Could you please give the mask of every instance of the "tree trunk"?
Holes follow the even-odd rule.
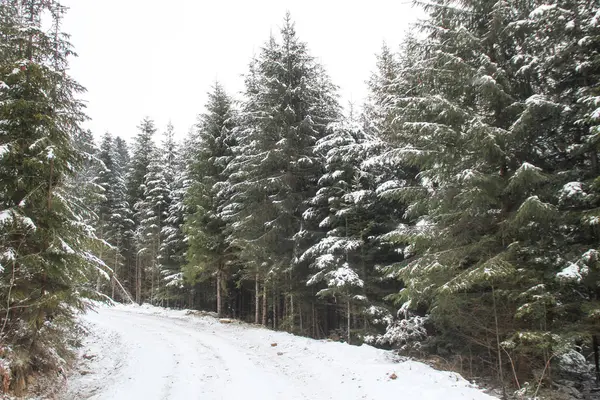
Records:
[[[351,342],[351,306],[349,298],[347,301],[347,343],[350,344]]]
[[[216,305],[217,309],[216,311],[218,316],[221,317],[222,315],[222,309],[221,288],[221,278],[222,280],[220,265],[218,271],[217,269],[216,280],[216,287],[217,307]]]
[[[263,300],[262,307],[262,324],[263,326],[267,326],[267,308],[268,310],[267,303],[267,286],[266,282],[264,283],[263,284],[263,291],[262,302]]]
[[[136,254],[136,283],[135,281],[136,289],[136,303],[141,304],[141,276],[140,259],[139,254]]]
[[[100,292],[101,286],[101,274],[102,273],[98,272],[96,284],[96,292]],[[101,244],[98,256],[100,260],[102,260],[103,254],[103,244]],[[100,231],[100,239],[103,240],[103,222],[101,219],[100,224],[101,224]]]
[[[154,299],[155,287],[155,283],[154,278],[155,280],[155,271],[156,267],[155,262],[153,262],[151,268],[151,287],[150,300],[150,304],[154,305]]]
[[[303,320],[302,311],[302,307],[299,307],[298,311],[299,313],[299,324],[300,334],[303,335]]]
[[[258,272],[256,273],[255,282],[255,324],[259,324],[260,318],[260,294],[259,281],[259,277]]]
[[[111,286],[111,296],[112,300],[115,300],[115,291],[116,281],[118,278],[117,270],[118,266],[118,256],[119,240],[117,241],[117,245],[115,248],[115,256],[112,275]]]
[[[492,289],[493,309],[495,325],[496,342],[498,363],[498,378],[502,386],[503,398],[505,399],[507,398],[506,391],[504,383],[503,374],[502,357],[500,341],[499,328],[498,321],[497,310],[494,285],[492,285]]]
[[[290,331],[292,332],[294,331],[295,323],[294,304],[294,299],[293,295],[290,295],[290,316],[289,314],[290,322]]]
[[[600,384],[600,363],[599,344],[597,335],[592,335],[593,349],[594,354],[595,372],[596,382]]]
[[[275,284],[273,284],[272,301],[272,314],[273,314],[271,323],[272,327],[272,329],[276,330],[277,328],[277,312],[278,314],[277,305],[277,299],[275,287]]]
[[[317,336],[317,326],[316,315],[315,304],[313,300],[312,305],[312,332],[313,338],[316,338]]]

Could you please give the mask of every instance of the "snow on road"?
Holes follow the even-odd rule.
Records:
[[[60,399],[131,400],[178,400],[199,399],[206,400],[251,399],[270,400],[381,399],[400,398],[404,399],[493,400],[456,374],[436,371],[422,363],[412,361],[396,362],[392,353],[364,345],[359,347],[338,343],[308,339],[240,323],[222,324],[213,318],[188,315],[184,312],[148,307],[121,306],[109,307],[103,306],[83,317],[90,331],[80,352],[81,359]],[[388,378],[393,372],[398,376],[395,380]]]

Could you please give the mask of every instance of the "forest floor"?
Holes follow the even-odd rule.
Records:
[[[342,343],[314,340],[274,331],[235,321],[226,325],[215,318],[148,306],[117,306],[113,307],[101,306],[82,317],[89,331],[79,352],[80,359],[69,377],[65,389],[58,398],[68,400],[81,399],[112,400],[195,399],[210,400],[223,399],[298,400],[342,399],[346,400],[399,398],[403,399],[488,400],[494,399],[454,373],[437,371],[422,363],[411,361],[398,361],[393,353],[368,346],[351,346]]]

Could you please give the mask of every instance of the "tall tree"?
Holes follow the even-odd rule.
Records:
[[[233,155],[231,132],[234,126],[234,112],[231,99],[220,84],[216,83],[209,95],[205,113],[200,116],[197,126],[198,146],[193,157],[191,176],[194,181],[187,194],[186,201],[193,211],[186,222],[185,229],[187,233],[189,249],[187,253],[188,264],[186,271],[190,280],[214,278],[216,287],[216,312],[222,315],[222,291],[226,290],[227,274],[233,255],[227,239],[225,222],[219,214],[226,199],[221,190],[227,178],[224,172]]]
[[[227,169],[233,191],[223,212],[224,218],[234,227],[230,240],[241,250],[240,255],[246,266],[247,276],[256,281],[256,300],[259,296],[259,283],[263,281],[263,323],[267,321],[267,286],[287,278],[291,272],[290,267],[299,255],[300,238],[295,234],[301,230],[302,215],[307,206],[306,201],[314,194],[321,167],[319,158],[313,151],[314,143],[325,134],[325,126],[339,116],[334,88],[323,69],[308,52],[306,44],[298,39],[294,26],[288,13],[280,32],[281,42],[272,37],[262,49],[246,78],[246,99],[242,108],[241,127],[234,136],[238,145],[235,150],[236,156]],[[278,294],[274,289],[273,296],[277,298]],[[258,305],[255,315],[258,321]]]
[[[480,354],[494,365],[498,380],[503,384],[511,368],[515,384],[531,377],[533,364],[543,368],[556,355],[566,350],[573,337],[551,335],[560,331],[562,308],[555,276],[561,273],[563,260],[575,258],[577,248],[590,246],[582,235],[575,235],[569,212],[561,213],[560,194],[573,177],[597,162],[593,153],[590,161],[583,162],[565,151],[578,145],[577,130],[569,114],[578,108],[574,102],[560,103],[565,94],[556,84],[563,78],[577,72],[576,68],[557,69],[556,61],[567,60],[563,38],[549,38],[546,21],[536,21],[539,15],[556,7],[525,2],[512,7],[505,3],[436,1],[425,6],[431,17],[421,25],[427,36],[415,46],[423,56],[419,63],[403,68],[397,84],[404,87],[394,99],[392,134],[387,138],[397,147],[388,154],[388,158],[419,169],[419,184],[383,192],[408,203],[409,219],[390,236],[408,249],[411,257],[391,270],[399,273],[406,285],[398,297],[414,312],[428,312],[436,332],[435,343],[450,346],[460,354]],[[576,12],[575,3],[561,2],[560,11]],[[584,257],[594,264],[595,257]]]
[[[115,289],[118,293],[125,300],[131,300],[131,296],[126,287],[130,278],[129,271],[131,270],[130,257],[134,243],[134,226],[132,205],[128,201],[126,177],[129,165],[129,157],[127,143],[118,136],[114,138],[113,147],[113,160],[115,180],[115,186],[111,189],[114,194],[115,203],[112,216],[114,236],[113,237],[113,249],[109,260],[107,260],[113,269],[115,279],[111,284],[111,297],[115,300]]]
[[[369,93],[364,108],[364,113],[363,120],[366,124],[366,130],[374,130],[380,133],[385,131],[385,123],[387,114],[387,107],[395,100],[397,78],[400,74],[400,63],[397,55],[390,50],[388,46],[384,43],[381,48],[380,53],[376,55],[376,70],[372,73],[370,78],[367,82]]]
[[[143,199],[135,203],[136,215],[139,220],[139,225],[137,231],[137,241],[139,265],[142,276],[146,275],[146,279],[140,278],[140,286],[150,279],[149,300],[153,304],[160,285],[159,252],[161,245],[161,234],[162,228],[167,218],[170,202],[170,190],[165,174],[166,170],[160,153],[160,149],[154,148],[150,155],[151,160],[148,166],[148,170],[144,178],[143,189]],[[143,296],[142,287],[140,290]]]
[[[129,168],[126,177],[126,183],[128,202],[132,207],[134,212],[133,217],[133,231],[137,235],[134,239],[135,246],[130,247],[131,253],[127,255],[127,264],[131,266],[129,281],[131,285],[130,289],[135,295],[136,302],[140,302],[143,300],[142,287],[142,283],[145,279],[145,267],[144,263],[148,261],[139,251],[145,242],[145,238],[138,236],[141,232],[140,227],[144,212],[139,209],[138,205],[144,202],[146,195],[145,178],[149,170],[149,166],[152,159],[156,154],[153,139],[156,129],[152,120],[146,117],[140,124],[138,135],[135,137],[130,159]]]
[[[73,339],[71,328],[76,322],[74,313],[86,307],[86,299],[94,293],[85,282],[86,272],[90,264],[99,265],[89,251],[89,243],[94,240],[93,228],[85,224],[87,217],[81,214],[85,207],[67,188],[67,184],[87,157],[74,142],[75,137],[82,135],[80,124],[84,121],[83,104],[76,98],[84,89],[67,74],[68,58],[73,52],[65,34],[60,32],[60,25],[65,9],[58,1],[31,1],[1,1],[0,4],[0,127],[0,249],[0,291],[1,315],[0,338],[6,351],[3,357],[11,363],[12,386],[18,393],[24,389],[28,375],[34,370],[55,370],[65,365],[69,352],[69,340]],[[51,29],[42,28],[42,15],[50,17]]]
[[[166,300],[167,307],[172,302],[179,302],[183,300],[184,290],[184,284],[183,269],[186,264],[186,254],[188,250],[188,238],[184,231],[184,222],[189,218],[190,208],[186,204],[185,200],[191,183],[190,172],[193,156],[197,147],[188,137],[177,151],[173,166],[174,178],[171,184],[170,198],[171,202],[168,209],[168,213],[161,231],[162,242],[160,251],[161,275],[164,282],[164,292],[162,297]]]

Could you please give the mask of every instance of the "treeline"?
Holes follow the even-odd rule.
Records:
[[[67,78],[64,59],[71,51],[58,33],[40,39],[38,14],[29,12],[58,4],[3,0],[1,35],[9,40],[1,42],[0,85],[2,204],[0,223],[3,256],[0,304],[7,304],[2,331],[3,349],[27,349],[28,368],[42,368],[45,356],[39,345],[57,346],[43,330],[73,322],[73,307],[86,295],[174,307],[215,309],[218,313],[316,338],[334,337],[353,343],[366,342],[437,360],[442,368],[457,370],[469,378],[492,378],[505,389],[519,389],[522,395],[536,395],[540,385],[575,374],[583,377],[596,349],[599,320],[598,258],[600,187],[598,179],[598,140],[600,133],[600,9],[595,0],[504,2],[437,0],[422,5],[429,17],[415,25],[420,34],[407,36],[398,52],[383,46],[368,84],[369,96],[362,108],[351,106],[344,116],[332,81],[298,36],[288,14],[278,34],[270,38],[250,62],[243,92],[237,101],[216,82],[204,110],[183,143],[176,143],[172,126],[159,135],[152,119],[143,119],[132,144],[106,133],[96,146],[91,133],[80,131],[81,106],[72,96],[81,88]]]

